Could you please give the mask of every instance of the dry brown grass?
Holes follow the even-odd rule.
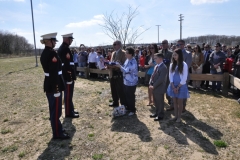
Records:
[[[111,99],[109,85],[108,81],[96,81],[84,79],[79,79],[76,81],[74,97],[75,108],[80,112],[80,119],[72,119],[64,118],[64,113],[61,118],[64,127],[72,138],[64,141],[52,140],[51,127],[48,119],[49,115],[47,101],[42,89],[44,76],[41,66],[35,67],[35,57],[22,58],[0,59],[0,104],[1,108],[0,113],[1,130],[0,137],[0,159],[79,159],[83,160],[90,159],[127,159],[139,160],[170,159],[239,159],[240,153],[239,147],[240,141],[239,131],[240,113],[240,108],[236,101],[229,97],[223,97],[217,94],[191,91],[191,96],[187,106],[188,112],[182,116],[183,122],[179,124],[169,121],[172,114],[171,112],[166,112],[165,120],[160,122],[155,122],[148,116],[155,109],[147,106],[147,88],[142,86],[137,88],[136,95],[137,101],[136,106],[138,111],[136,116],[129,117],[125,116],[114,119],[111,116],[112,108],[108,107],[109,100]],[[225,148],[219,148],[214,145],[214,140],[222,140],[229,145]]]

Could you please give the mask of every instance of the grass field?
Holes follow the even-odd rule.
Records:
[[[154,111],[154,107],[145,106],[148,102],[147,93],[147,88],[143,86],[138,87],[136,93],[136,101],[137,115],[130,117],[126,116],[113,119],[111,115],[113,109],[107,106],[111,99],[110,90],[108,81],[91,80],[79,78],[76,80],[74,96],[73,100],[76,108],[80,113],[80,118],[76,119],[65,118],[64,109],[61,119],[64,127],[71,136],[71,139],[62,141],[52,139],[47,100],[43,91],[43,83],[44,75],[41,66],[35,67],[35,57],[28,57],[22,58],[0,59],[0,120],[1,124],[0,143],[0,159],[27,159],[31,160],[35,159],[46,160],[78,159],[83,160],[99,159],[108,160],[160,160],[183,159],[188,160],[207,159],[222,159],[224,160],[239,159],[240,155],[240,108],[236,101],[230,97],[224,97],[215,93],[200,91],[191,91],[190,98],[187,104],[187,112],[182,117],[182,123],[178,124],[168,120],[172,117],[172,112],[167,112],[164,120],[159,122],[155,122],[148,116]]]

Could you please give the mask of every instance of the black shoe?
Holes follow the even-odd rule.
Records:
[[[150,118],[154,118],[157,117],[157,114],[154,114],[150,115]]]
[[[72,111],[75,113],[73,114],[78,114],[80,113],[76,111]]]
[[[163,119],[163,117],[157,117],[153,120],[156,121],[164,120]]]
[[[79,115],[77,114],[73,114],[71,115],[66,115],[66,117],[71,118],[79,118]]]
[[[165,110],[167,111],[173,111],[174,109],[175,108],[171,107],[167,109]]]
[[[115,107],[120,105],[115,103],[111,103],[110,102],[109,107]]]
[[[171,105],[171,100],[168,100],[168,104]]]
[[[63,133],[63,135],[59,137],[53,137],[53,139],[59,139],[64,140],[65,139],[69,139],[70,137],[68,134],[64,133]]]

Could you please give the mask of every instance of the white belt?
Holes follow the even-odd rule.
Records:
[[[62,73],[62,71],[60,71],[59,70],[58,75],[61,75]],[[45,76],[49,76],[49,73],[45,73],[44,72]]]
[[[74,65],[74,62],[70,62],[70,65]]]
[[[62,63],[62,66],[64,66],[64,63]]]

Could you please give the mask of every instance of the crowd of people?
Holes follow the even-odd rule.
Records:
[[[121,41],[115,41],[112,47],[104,49],[102,47],[94,48],[88,48],[81,43],[79,50],[74,48],[70,50],[70,46],[73,40],[72,34],[62,35],[63,42],[57,52],[53,49],[56,43],[56,32],[51,34],[43,35],[41,42],[45,47],[41,56],[41,63],[45,74],[44,89],[49,104],[50,118],[53,134],[53,138],[60,139],[66,139],[70,137],[64,130],[59,119],[61,115],[62,92],[64,92],[64,96],[65,116],[71,118],[79,118],[79,113],[74,110],[74,106],[72,100],[74,88],[74,82],[76,79],[76,67],[88,67],[102,70],[106,69],[111,70],[109,77],[112,101],[108,106],[113,107],[124,106],[127,111],[127,115],[131,116],[136,114],[135,97],[136,87],[140,82],[148,87],[148,96],[149,100],[148,105],[154,105],[156,109],[155,113],[150,115],[150,118],[154,118],[154,121],[159,121],[164,119],[164,94],[170,106],[166,111],[174,111],[174,116],[172,120],[177,122],[181,122],[181,116],[186,110],[187,99],[189,97],[188,85],[192,85],[193,89],[199,90],[200,88],[209,89],[209,81],[190,81],[189,77],[189,73],[196,74],[204,74],[208,73],[215,74],[223,74],[225,71],[231,73],[240,78],[240,51],[238,45],[233,48],[228,47],[224,44],[216,43],[213,48],[208,44],[203,43],[201,47],[198,45],[185,44],[185,40],[178,40],[176,44],[169,45],[167,40],[163,40],[160,47],[156,44],[150,44],[149,46],[127,47],[124,51]],[[213,82],[211,88],[212,91],[220,92],[221,88],[221,82]],[[145,78],[138,78],[138,72],[145,72]],[[99,74],[90,73],[90,78],[98,78]],[[79,77],[84,76],[84,72],[78,72]]]

